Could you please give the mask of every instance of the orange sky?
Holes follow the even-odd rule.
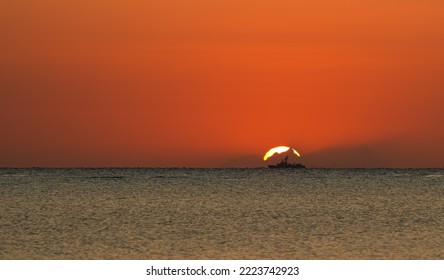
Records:
[[[309,166],[340,167],[444,167],[444,2],[439,0],[367,0],[359,1],[235,0],[213,1],[194,0],[132,1],[102,0],[18,0],[0,2],[0,166],[144,166],[215,167],[238,166],[265,166],[261,158],[270,147],[281,145],[292,145],[302,154],[301,161]]]

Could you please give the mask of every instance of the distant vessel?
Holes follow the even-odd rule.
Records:
[[[281,162],[275,165],[268,165],[269,168],[305,168],[305,166],[301,164],[297,163],[288,163],[288,156],[286,156]]]

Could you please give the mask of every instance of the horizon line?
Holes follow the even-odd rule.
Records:
[[[42,166],[22,167],[0,166],[0,169],[269,169],[268,166],[248,167],[185,167],[187,166],[181,167],[176,166],[164,167],[149,167],[137,166],[133,167],[127,166],[88,166],[90,167],[82,166],[75,166],[71,167],[63,166],[55,167],[57,166]],[[314,167],[307,167],[304,169],[444,169],[444,167],[318,167],[312,166]]]

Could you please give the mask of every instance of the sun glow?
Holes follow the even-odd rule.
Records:
[[[274,155],[276,153],[280,154],[286,152],[290,149],[292,149],[295,155],[299,157],[300,157],[300,154],[293,148],[292,148],[285,146],[279,146],[271,149],[266,153],[264,157],[264,161],[265,161],[270,157]]]

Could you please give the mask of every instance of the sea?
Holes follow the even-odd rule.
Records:
[[[39,168],[21,169],[2,168],[0,172],[0,260],[64,259],[173,260],[229,259],[234,260],[278,259],[319,260],[340,259],[377,260],[444,259],[444,169],[274,169],[260,168],[238,169],[147,168],[49,169]]]

